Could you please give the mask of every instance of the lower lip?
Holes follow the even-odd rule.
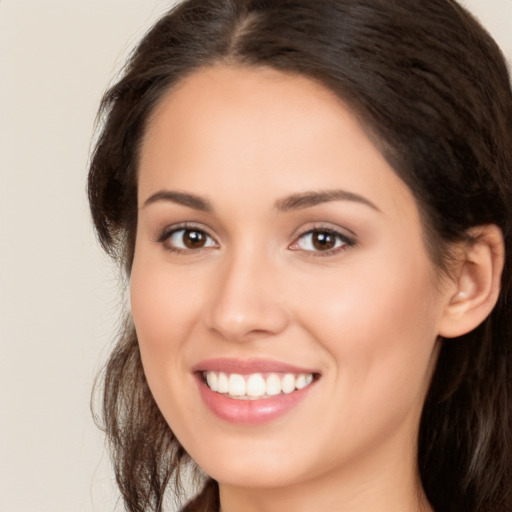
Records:
[[[231,398],[213,391],[206,385],[200,376],[198,376],[199,390],[203,400],[211,411],[217,416],[223,420],[233,423],[248,425],[256,425],[270,421],[284,415],[300,403],[306,396],[310,389],[316,381],[302,389],[288,394],[282,394],[267,398],[246,400]]]

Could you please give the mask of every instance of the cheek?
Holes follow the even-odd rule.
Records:
[[[201,288],[194,282],[194,278],[180,272],[170,272],[165,263],[158,258],[146,257],[143,250],[135,256],[130,283],[130,293],[132,313],[141,344],[147,344],[163,350],[173,344],[173,340],[180,339],[179,334],[185,331],[193,325],[193,319],[198,312],[201,301]]]
[[[151,252],[145,252],[143,247],[135,256],[130,283],[131,308],[139,345],[144,372],[155,401],[169,424],[180,427],[183,420],[183,411],[189,409],[186,392],[194,386],[188,369],[190,345],[185,342],[191,337],[190,333],[197,325],[200,311],[201,297],[201,287],[196,285],[182,272],[170,272],[168,267],[162,259],[154,258]]]
[[[194,281],[194,277],[188,276],[183,272],[170,272],[164,259],[152,256],[154,251],[145,251],[143,246],[135,255],[130,284],[131,309],[139,344],[145,374],[151,389],[158,403],[162,405],[162,399],[169,394],[169,389],[175,389],[175,381],[182,376],[187,364],[187,345],[184,341],[191,338],[190,333],[195,327],[199,319],[202,289]]]
[[[328,287],[315,287],[303,290],[308,297],[308,307],[301,310],[305,328],[314,334],[317,341],[328,356],[330,371],[325,373],[326,395],[336,397],[322,414],[325,420],[323,424],[317,427],[319,431],[325,430],[323,437],[342,447],[347,439],[353,439],[353,446],[364,450],[407,425],[411,440],[415,434],[436,358],[436,323],[438,307],[429,268],[413,262],[402,261],[399,265],[387,265],[385,271],[372,271],[375,265],[361,266],[361,272],[341,273],[337,279],[331,279]]]
[[[303,310],[303,317],[309,320],[308,329],[314,332],[336,365],[341,379],[350,382],[344,389],[358,389],[362,393],[380,393],[384,389],[395,389],[398,393],[405,383],[419,391],[428,386],[434,349],[437,336],[436,326],[439,319],[439,301],[434,287],[429,262],[420,260],[399,258],[395,254],[394,258],[360,261],[357,270],[341,271],[322,286],[315,286],[305,290],[308,301],[307,309]]]

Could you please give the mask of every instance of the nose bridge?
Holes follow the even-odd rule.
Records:
[[[276,334],[280,332],[286,327],[288,320],[287,312],[279,296],[276,284],[278,270],[275,262],[262,251],[255,247],[245,246],[232,251],[225,255],[222,262],[219,266],[219,272],[216,280],[217,286],[213,291],[208,316],[209,327],[222,335],[226,339],[242,341],[256,334]]]

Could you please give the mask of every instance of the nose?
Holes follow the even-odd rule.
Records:
[[[208,310],[206,314],[206,321],[209,329],[215,331],[224,338],[231,341],[246,341],[256,337],[276,335],[285,330],[289,322],[289,316],[283,298],[278,291],[279,269],[274,267],[272,263],[254,253],[249,254],[245,253],[222,262],[215,281],[216,286],[212,293]]]

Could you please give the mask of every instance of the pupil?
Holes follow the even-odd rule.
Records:
[[[191,249],[203,247],[205,242],[205,234],[197,231],[186,231],[184,238],[184,243],[186,247]]]
[[[332,249],[335,245],[335,238],[332,234],[325,232],[320,232],[313,235],[313,244],[316,249],[321,250],[327,250]]]

